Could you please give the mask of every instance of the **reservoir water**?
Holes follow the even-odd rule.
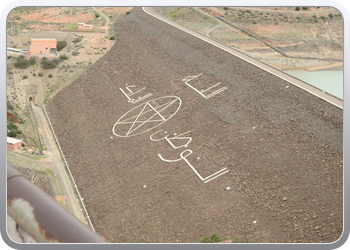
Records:
[[[310,72],[306,71],[285,71],[285,73],[289,74],[306,82],[318,88],[339,98],[343,99],[343,71],[314,71]]]

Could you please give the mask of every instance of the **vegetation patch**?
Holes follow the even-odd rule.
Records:
[[[18,128],[18,126],[11,122],[11,124],[10,122],[7,126],[7,129],[11,131],[8,134],[9,137],[15,137],[19,134],[23,134],[22,133]]]
[[[57,51],[61,51],[63,48],[67,46],[67,42],[65,41],[57,41],[57,46],[56,47]]]
[[[57,64],[52,60],[48,59],[49,58],[44,57],[41,62],[41,67],[44,69],[51,69],[56,68]]]
[[[25,58],[25,57],[21,55],[22,56],[19,56],[14,64],[14,67],[17,68],[24,69],[30,66],[30,64],[29,60]]]

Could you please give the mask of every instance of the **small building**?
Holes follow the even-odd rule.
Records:
[[[16,139],[11,137],[7,137],[7,149],[12,150],[17,150],[20,146],[21,148],[23,144],[22,140]]]
[[[55,38],[32,38],[31,41],[30,50],[29,54],[32,56],[37,56],[44,55],[48,56],[53,55],[51,56],[56,56],[58,55],[56,50],[57,42]]]
[[[91,30],[92,29],[92,25],[87,24],[83,23],[78,23],[77,26],[79,30],[86,30],[84,29],[88,30]]]

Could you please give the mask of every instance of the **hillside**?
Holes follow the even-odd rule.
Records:
[[[11,105],[15,113],[24,120],[24,124],[19,124],[20,130],[25,133],[18,135],[20,139],[24,140],[26,145],[35,145],[34,140],[35,134],[30,123],[30,109],[28,105],[29,96],[33,96],[33,101],[37,104],[44,104],[56,94],[71,83],[81,75],[86,73],[89,68],[99,59],[109,51],[115,41],[110,39],[116,35],[114,31],[115,25],[133,8],[123,7],[118,7],[114,8],[106,7],[96,9],[88,7],[18,7],[9,13],[7,21],[7,47],[21,49],[29,49],[31,38],[54,38],[58,41],[65,41],[68,45],[58,54],[66,56],[66,61],[59,58],[55,59],[56,67],[52,69],[43,69],[41,64],[43,59],[37,56],[32,59],[36,62],[25,69],[15,68],[14,64],[18,59],[20,54],[8,50],[7,55],[7,100]],[[76,24],[79,22],[85,22],[93,25],[91,32],[86,32],[78,31]],[[106,18],[108,18],[108,26],[105,26],[107,22]],[[100,12],[106,16],[104,18]]]
[[[171,26],[147,14],[140,8],[136,8],[118,24],[116,31],[119,38],[109,52],[92,66],[89,71],[60,92],[48,102],[47,109],[67,160],[81,192],[96,230],[110,242],[129,243],[190,243],[199,242],[203,237],[216,233],[222,237],[233,239],[237,237],[251,243],[262,242],[333,242],[341,236],[343,224],[342,188],[343,130],[343,111],[327,102],[263,70],[189,34]]]
[[[305,9],[301,8],[297,11],[294,7],[203,7],[199,8],[179,7],[173,7],[169,8],[154,8],[154,10],[166,17],[175,21],[200,33],[204,34],[247,54],[270,65],[282,70],[318,70],[327,69],[342,70],[343,62],[335,62],[323,60],[307,60],[291,58],[287,58],[259,41],[239,30],[219,20],[216,16],[219,16],[241,28],[246,30],[276,47],[291,56],[314,57],[322,59],[330,58],[339,60],[343,60],[343,19],[339,11],[330,7],[312,7]]]

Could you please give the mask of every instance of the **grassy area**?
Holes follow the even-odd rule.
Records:
[[[44,155],[38,155],[26,153],[25,154],[19,153],[15,151],[13,151],[13,155],[14,154],[20,155],[33,160],[39,160],[48,158],[48,156]]]
[[[56,191],[57,195],[61,196],[60,197],[64,196],[64,193],[62,187],[58,178],[56,174],[50,169],[46,168],[44,171],[51,179]],[[62,206],[68,210],[69,210],[68,204],[67,203],[63,203],[64,201],[62,200],[58,202],[62,205],[60,206]]]
[[[66,27],[66,29],[71,30],[77,30],[78,29],[77,24],[78,23],[71,23],[70,25]]]
[[[7,153],[7,162],[12,165],[17,166],[26,167],[31,169],[35,169],[41,171],[45,174],[48,175],[51,180],[55,191],[57,196],[58,195],[62,196],[64,195],[62,187],[59,180],[57,176],[52,170],[45,167],[40,164],[30,161],[29,159],[33,159],[36,160],[41,158],[44,156],[30,155],[32,154],[24,155],[21,156],[28,157],[28,160],[22,158],[16,157],[16,154],[20,155],[19,154],[15,152],[15,154],[9,153]],[[68,205],[63,203],[64,202],[60,202],[61,205],[68,210]]]
[[[37,163],[29,161],[29,160],[24,159],[17,157],[16,156],[16,152],[15,154],[7,153],[7,161],[8,163],[13,165],[27,167],[37,169],[41,171],[43,171],[45,170],[44,167]],[[27,157],[29,159],[31,159],[31,157],[24,156]]]

